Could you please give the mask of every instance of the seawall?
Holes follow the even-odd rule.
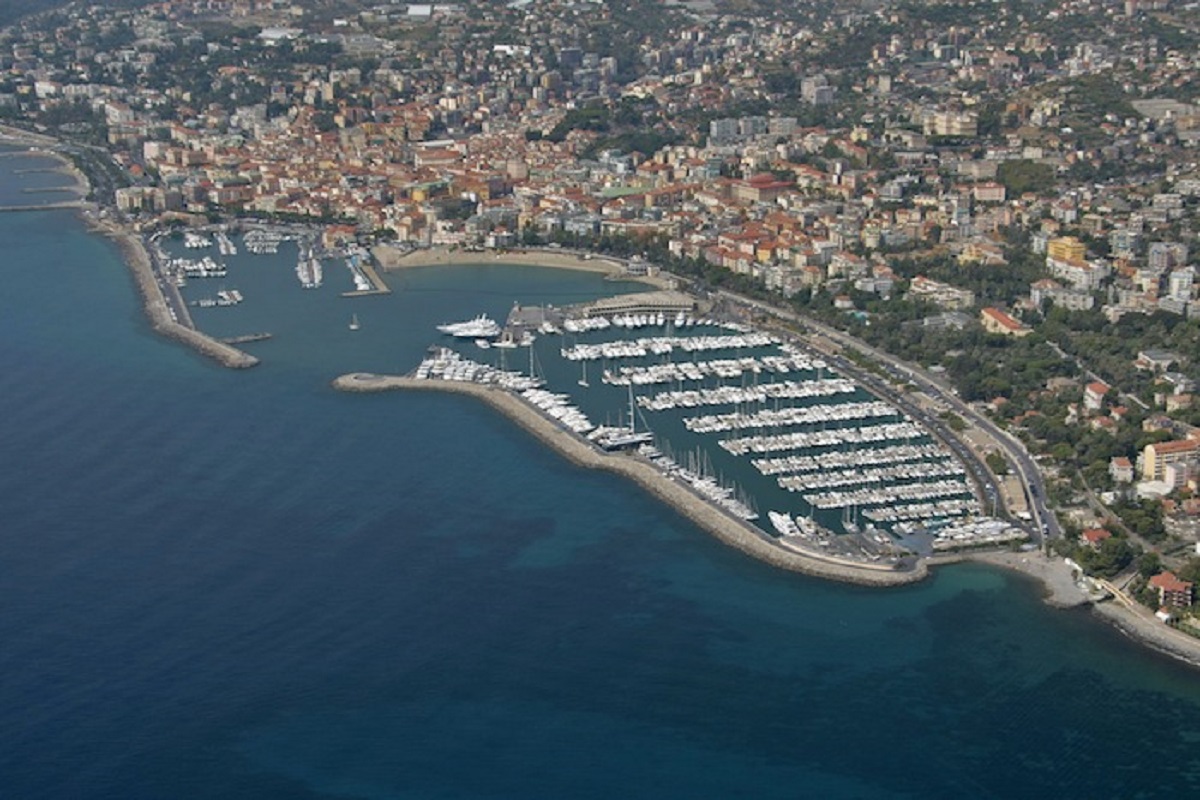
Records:
[[[145,312],[155,332],[165,337],[182,343],[226,367],[239,369],[252,367],[260,363],[257,358],[194,329],[181,324],[174,319],[154,272],[149,254],[139,236],[123,228],[110,224],[98,224],[97,229],[114,240],[119,247],[141,295]]]
[[[649,463],[629,454],[603,452],[545,417],[516,397],[501,388],[454,381],[426,380],[397,376],[352,373],[333,380],[334,389],[352,392],[372,392],[394,390],[438,391],[469,395],[481,399],[574,463],[587,468],[607,470],[626,477],[723,542],[755,558],[779,568],[849,583],[877,586],[903,585],[924,579],[928,573],[923,562],[910,570],[897,570],[882,566],[852,563],[814,553],[810,555],[787,549],[771,542],[756,528],[720,510],[685,486],[670,479]]]

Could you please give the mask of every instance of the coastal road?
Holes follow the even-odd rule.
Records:
[[[950,409],[990,437],[1002,451],[1022,486],[1031,518],[1027,527],[1033,542],[1042,545],[1045,539],[1060,536],[1062,532],[1055,517],[1046,504],[1046,494],[1040,470],[1022,443],[958,397],[956,390],[918,365],[910,364],[875,348],[843,332],[803,315],[724,290],[717,290],[716,295],[730,303],[803,326],[840,347],[854,349],[872,358],[896,381],[916,386],[927,395]],[[956,435],[950,435],[942,422],[938,419],[933,429],[947,435],[950,445],[969,467],[978,484],[983,487],[987,502],[995,507],[1001,505],[1002,494],[994,477],[975,454]],[[916,406],[904,398],[883,380],[870,375],[866,383],[875,390],[881,390],[889,400],[895,401],[909,414]],[[922,411],[916,418],[927,423],[935,418]],[[865,373],[861,368],[853,367],[856,378]],[[980,470],[988,477],[978,475]]]

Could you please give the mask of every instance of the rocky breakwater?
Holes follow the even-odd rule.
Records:
[[[179,323],[172,314],[156,275],[149,255],[140,237],[125,228],[110,224],[101,224],[98,228],[117,243],[132,274],[142,298],[145,312],[156,332],[166,337],[182,343],[226,367],[239,369],[252,367],[260,363],[257,358],[192,328]]]
[[[721,541],[757,559],[782,569],[850,583],[880,586],[909,584],[924,579],[928,573],[923,562],[905,570],[846,561],[814,553],[809,555],[786,549],[773,542],[758,529],[716,507],[683,484],[673,480],[641,457],[628,453],[603,451],[558,424],[503,388],[463,381],[435,380],[366,373],[350,373],[333,380],[334,389],[351,392],[371,392],[395,390],[420,390],[458,393],[477,397],[505,415],[574,463],[584,467],[611,471],[631,480]]]

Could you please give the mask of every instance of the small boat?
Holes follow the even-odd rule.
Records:
[[[352,314],[352,318],[348,326],[351,331],[355,331],[359,330],[360,326],[358,319],[356,314]]]

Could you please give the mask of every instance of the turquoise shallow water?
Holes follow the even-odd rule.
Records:
[[[596,275],[495,267],[406,272],[393,296],[348,304],[334,290],[303,294],[284,265],[257,261],[266,274],[236,280],[248,302],[204,322],[224,335],[268,328],[276,338],[253,347],[265,364],[248,372],[224,371],[149,332],[116,252],[63,213],[0,214],[0,447],[7,456],[0,477],[0,795],[11,797],[324,797],[401,798],[658,797],[1153,797],[1197,792],[1200,694],[1195,674],[1144,651],[1081,612],[1049,611],[1025,581],[978,567],[949,568],[921,586],[882,591],[835,585],[775,571],[723,547],[627,483],[571,466],[493,412],[467,398],[418,395],[345,396],[328,389],[329,379],[351,369],[408,369],[433,339],[432,324],[526,302],[564,302],[610,291]],[[345,329],[352,308],[364,322],[356,336]]]

